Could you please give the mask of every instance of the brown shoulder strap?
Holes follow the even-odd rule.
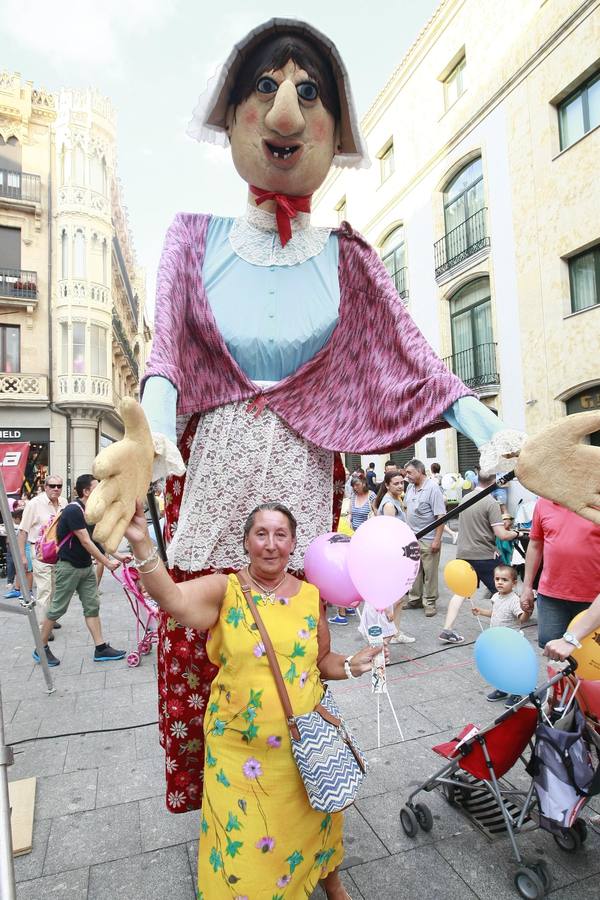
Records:
[[[284,711],[288,727],[293,738],[300,741],[300,734],[295,719],[290,701],[276,657],[274,649],[256,605],[252,598],[250,586],[243,583],[238,573],[236,576],[259,631],[274,678],[279,697]]]

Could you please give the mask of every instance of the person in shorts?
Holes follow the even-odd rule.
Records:
[[[57,526],[57,545],[70,535],[58,552],[58,560],[55,567],[55,587],[53,596],[40,630],[47,661],[50,666],[58,666],[60,662],[49,649],[48,642],[55,623],[67,610],[74,593],[77,592],[82,605],[86,624],[95,644],[94,661],[101,662],[122,659],[127,651],[112,648],[103,638],[99,612],[98,586],[92,560],[102,564],[112,572],[128,557],[118,553],[114,554],[114,559],[107,556],[99,545],[93,541],[91,535],[93,528],[86,523],[84,513],[86,503],[98,482],[90,473],[78,476],[76,483],[76,499],[65,507]],[[37,663],[41,661],[35,649],[32,656]]]

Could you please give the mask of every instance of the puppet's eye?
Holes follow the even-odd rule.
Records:
[[[258,79],[256,86],[256,90],[260,93],[267,94],[275,93],[278,89],[278,85],[276,81],[272,78],[268,76],[263,76]]]
[[[306,101],[312,101],[316,100],[319,94],[318,87],[314,82],[303,82],[297,85],[297,92],[300,98]]]

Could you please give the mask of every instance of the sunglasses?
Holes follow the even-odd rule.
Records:
[[[53,489],[62,489],[63,485],[61,484],[46,484],[46,487]]]

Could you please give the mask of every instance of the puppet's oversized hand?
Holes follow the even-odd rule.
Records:
[[[96,525],[93,535],[94,539],[105,546],[109,553],[115,552],[136,509],[136,499],[144,500],[151,482],[154,454],[153,439],[142,407],[133,398],[125,398],[120,406],[125,432],[123,439],[102,450],[95,459],[93,473],[100,483],[90,496],[86,504],[85,515],[88,522]]]
[[[532,492],[552,500],[572,510],[600,526],[600,447],[582,443],[582,438],[600,429],[600,410],[571,415],[548,427],[534,437],[528,439],[519,456],[515,471],[520,482]]]

